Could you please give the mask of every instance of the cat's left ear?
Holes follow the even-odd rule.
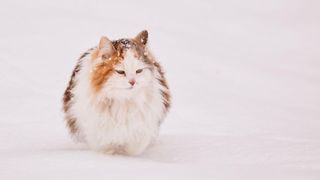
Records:
[[[144,46],[148,45],[147,44],[148,40],[148,31],[146,30],[141,31],[134,39],[137,40],[135,41]]]
[[[101,37],[98,48],[99,48],[99,56],[105,55],[109,55],[113,53],[114,51],[115,50],[111,40],[110,41],[107,37],[103,36],[104,37]]]

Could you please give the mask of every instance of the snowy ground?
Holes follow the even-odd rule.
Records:
[[[3,0],[0,4],[0,140],[0,179],[143,179],[304,179],[320,179],[320,24],[319,0],[280,0],[258,1],[254,0],[198,1],[122,1],[74,0],[66,2],[62,0],[49,1],[31,0],[33,1]],[[123,37],[131,37],[143,29],[148,29],[150,34],[150,46],[165,68],[173,95],[173,107],[163,127],[158,142],[139,157],[108,156],[89,151],[85,146],[75,144],[70,140],[62,118],[61,107],[61,97],[79,54],[97,43],[101,35],[106,35],[112,39]]]

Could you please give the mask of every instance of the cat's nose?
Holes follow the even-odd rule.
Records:
[[[130,79],[129,82],[132,86],[136,83],[135,79]]]

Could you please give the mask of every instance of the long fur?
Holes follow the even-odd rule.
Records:
[[[67,88],[64,94],[63,102],[66,122],[72,136],[79,140],[87,143],[94,150],[112,154],[116,153],[121,154],[134,155],[142,153],[155,139],[158,135],[160,125],[169,109],[170,105],[170,95],[164,74],[160,65],[151,54],[147,47],[148,32],[142,31],[136,38],[130,39],[123,39],[111,42],[106,38],[101,38],[99,46],[86,51],[80,58],[73,72]],[[116,72],[116,68],[123,68],[128,72],[135,72],[138,66],[144,67],[143,73],[139,74],[132,73],[122,77]],[[131,87],[127,82],[128,78],[135,78],[137,82],[136,86],[128,89],[122,89],[122,87]]]

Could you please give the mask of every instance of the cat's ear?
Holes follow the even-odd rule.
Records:
[[[113,53],[115,49],[112,43],[113,42],[106,37],[104,36],[102,37],[101,37],[98,48],[99,50],[99,56],[105,55],[109,55]]]
[[[148,31],[146,30],[141,31],[134,39],[137,41],[135,42],[138,42],[140,44],[145,46],[147,44],[148,40]]]

